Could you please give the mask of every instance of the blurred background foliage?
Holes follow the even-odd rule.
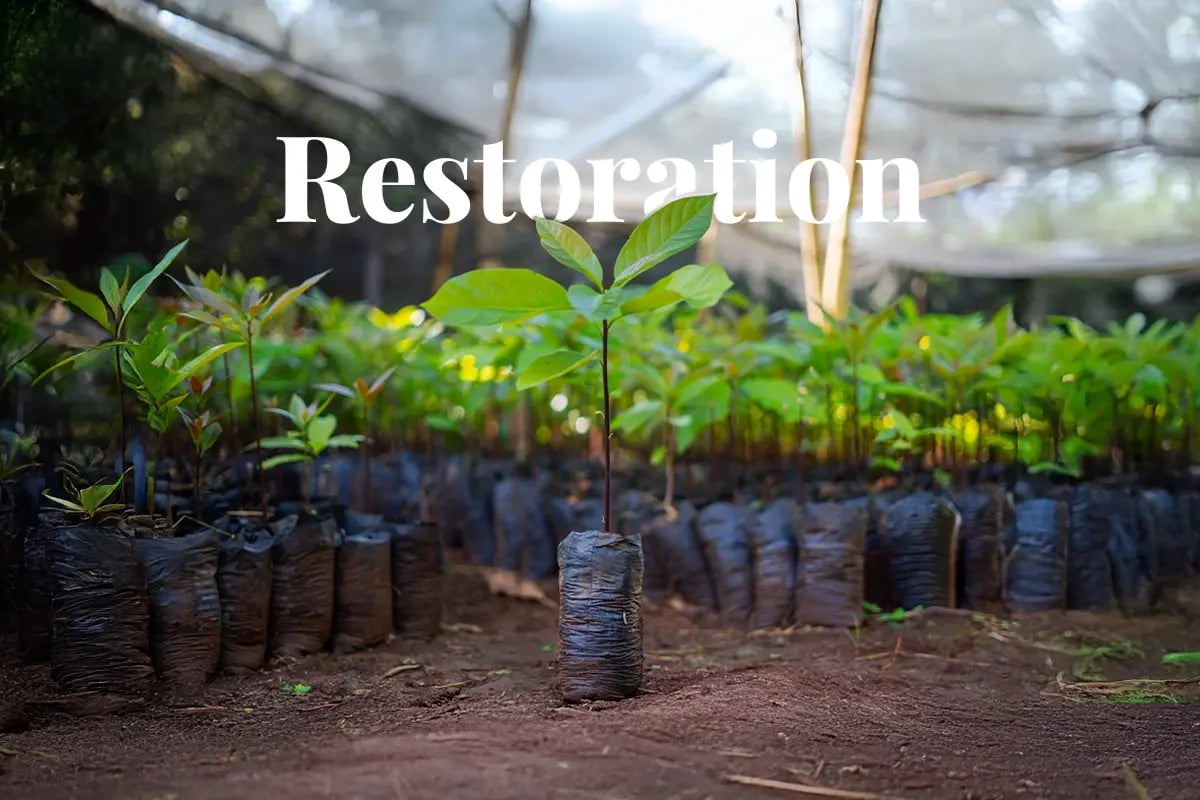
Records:
[[[281,206],[282,135],[335,135],[279,110],[286,107],[246,88],[214,81],[172,52],[78,0],[25,0],[0,4],[0,266],[9,277],[20,272],[22,261],[36,259],[86,282],[104,265],[122,261],[145,269],[145,254],[159,254],[181,239],[191,238],[186,260],[193,268],[228,268],[295,281],[322,269],[334,270],[323,286],[329,293],[395,307],[421,301],[431,292],[442,227],[412,219],[396,226],[380,226],[365,219],[350,227],[328,223],[276,225]],[[1189,319],[1200,305],[1200,281],[1178,283],[1173,296],[1156,304],[1128,280],[1004,280],[962,279],[900,270],[892,279],[893,286],[863,291],[859,303],[876,306],[881,296],[913,291],[932,312],[991,311],[1014,299],[1021,318],[1057,313],[1076,315],[1095,325],[1141,310],[1154,316]],[[454,132],[415,111],[401,132],[365,121],[355,141],[338,131],[358,160],[344,181],[351,188],[367,162],[387,154],[418,164],[444,154]],[[508,263],[544,265],[532,227],[516,221],[507,227],[502,256]],[[461,224],[452,258],[455,273],[473,267],[478,259],[475,221]],[[584,234],[596,241],[602,256],[618,245],[625,232],[584,224]],[[789,302],[784,293],[769,285],[748,292],[776,306]],[[736,279],[739,265],[727,264]]]

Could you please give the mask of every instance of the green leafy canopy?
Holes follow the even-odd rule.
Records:
[[[633,279],[696,244],[711,225],[715,194],[679,198],[663,206],[638,224],[619,252],[609,281],[599,259],[581,235],[563,223],[547,219],[534,220],[543,249],[558,262],[580,274],[587,282],[565,286],[528,268],[479,269],[450,279],[422,306],[433,317],[455,327],[521,324],[545,314],[572,311],[585,322],[610,324],[630,316],[662,310],[682,303],[695,310],[715,305],[733,284],[722,266],[691,264],[675,270],[646,288],[632,286]],[[533,359],[518,376],[518,389],[528,389],[564,375],[595,359],[598,352],[560,349]]]

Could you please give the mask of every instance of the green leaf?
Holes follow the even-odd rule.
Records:
[[[598,289],[603,290],[603,273],[601,264],[591,248],[581,235],[569,227],[554,220],[537,218],[535,224],[542,246],[556,261],[582,274]]]
[[[304,445],[302,441],[290,436],[275,436],[273,437],[264,437],[259,443],[263,448],[270,449],[304,450]]]
[[[455,326],[492,325],[521,322],[546,312],[572,309],[565,288],[554,281],[529,269],[517,268],[478,269],[450,279],[440,287],[433,297],[420,306],[430,314],[446,324]]]
[[[340,434],[330,437],[326,448],[346,448],[353,449],[358,447],[364,439],[364,436],[357,434]]]
[[[637,226],[619,253],[614,269],[616,275],[614,286],[623,286],[654,266],[694,245],[707,231],[711,224],[715,194],[678,198],[651,214]]]
[[[315,453],[320,453],[327,448],[330,438],[336,429],[337,421],[333,415],[324,415],[311,420],[306,427],[306,433],[309,444]]]
[[[102,298],[94,293],[78,288],[67,279],[35,274],[40,280],[54,288],[62,299],[96,322],[109,333],[114,333],[113,325],[110,320],[108,311]]]
[[[349,398],[354,399],[359,397],[358,393],[350,388],[343,385],[331,383],[317,383],[313,388],[319,390],[328,392]]]
[[[427,427],[445,432],[459,432],[459,424],[448,417],[438,414],[425,416],[424,422]]]
[[[262,470],[268,470],[285,464],[292,463],[306,462],[308,459],[306,455],[297,453],[291,454],[284,454],[271,457],[263,461]]]
[[[620,314],[622,289],[618,288],[608,290],[602,293],[598,293],[590,287],[580,284],[576,284],[569,287],[567,294],[568,300],[574,308],[590,320],[596,322],[613,319]]]
[[[82,489],[79,493],[80,504],[90,511],[98,510],[104,503],[119,487],[123,481],[124,474],[112,482],[107,484],[101,483]]]
[[[613,422],[613,429],[625,433],[635,433],[649,426],[653,423],[662,421],[661,417],[665,409],[664,403],[660,400],[647,400],[635,404],[617,414]]]
[[[50,367],[45,370],[34,379],[31,385],[36,385],[48,375],[73,362],[90,354],[106,349],[123,346],[127,342],[116,340],[100,343],[80,352],[75,353],[60,360]]]
[[[679,268],[664,278],[666,288],[680,295],[688,306],[695,309],[706,308],[716,304],[729,288],[733,285],[726,272],[721,266],[715,264],[707,265],[694,264]]]
[[[1200,652],[1196,651],[1186,651],[1184,652],[1165,652],[1162,660],[1164,664],[1200,664]]]
[[[169,250],[155,267],[136,281],[130,288],[122,303],[122,311],[125,315],[132,309],[145,293],[153,282],[167,270],[181,251],[187,246],[189,240],[184,240]]]
[[[782,418],[786,421],[797,421],[799,413],[798,385],[793,381],[778,379],[762,378],[764,379],[744,379],[738,385],[739,389],[752,401],[765,410]]]
[[[680,294],[670,289],[660,280],[643,292],[624,302],[620,308],[620,314],[624,316],[655,311],[682,302],[683,298]]]
[[[119,307],[121,287],[115,276],[109,268],[106,267],[101,269],[99,284],[101,292],[109,308],[114,309]]]
[[[218,316],[228,316],[236,319],[240,316],[238,308],[227,298],[219,292],[199,285],[187,284],[175,281],[180,290],[191,300],[203,306],[207,313],[215,317],[211,320],[202,319],[194,309],[184,314],[200,321],[205,321],[216,326],[221,326],[221,322],[214,318]]]
[[[518,390],[524,390],[541,384],[570,372],[598,356],[598,350],[582,355],[572,350],[558,350],[533,361],[518,377],[516,386]]]
[[[206,351],[194,357],[178,368],[178,384],[191,377],[213,361],[227,353],[242,347],[244,343],[240,342],[235,342],[215,345]]]
[[[277,298],[263,314],[260,321],[264,324],[281,314],[301,296],[328,274],[331,270],[327,270],[307,279],[295,287],[289,289]]]

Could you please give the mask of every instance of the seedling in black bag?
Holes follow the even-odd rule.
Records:
[[[303,482],[305,509],[312,512],[311,488],[312,484],[311,467],[328,448],[357,448],[363,439],[362,435],[335,434],[338,421],[334,415],[324,413],[332,397],[320,404],[306,403],[297,395],[293,395],[287,409],[269,407],[268,411],[285,418],[291,423],[292,427],[284,436],[270,437],[261,440],[260,444],[262,448],[290,451],[270,458],[263,462],[263,468],[268,469],[288,463],[302,463],[307,467]]]
[[[111,503],[107,502],[122,484],[124,475],[120,475],[115,481],[108,483],[99,483],[83,488],[76,488],[64,475],[64,483],[73,497],[70,499],[53,496],[47,491],[43,495],[69,513],[93,521],[103,516],[124,510],[125,506],[121,503]]]
[[[609,277],[585,239],[570,227],[550,219],[535,219],[542,246],[555,260],[584,276],[586,282],[565,286],[532,270],[519,268],[479,269],[450,279],[421,307],[446,324],[454,326],[510,325],[530,321],[546,313],[574,310],[580,319],[600,326],[601,348],[589,352],[561,349],[533,360],[517,377],[518,390],[530,389],[599,359],[603,398],[605,484],[602,526],[607,533],[611,526],[611,397],[609,385],[609,348],[611,327],[619,320],[683,303],[693,308],[712,307],[732,284],[723,268],[718,265],[690,265],[679,268],[645,289],[631,285],[634,279],[669,258],[693,246],[710,227],[715,194],[679,198],[659,209],[638,225],[623,246]]]
[[[576,321],[600,328],[600,348],[585,352],[563,348],[536,358],[518,372],[517,389],[524,390],[565,375],[597,359],[600,363],[604,432],[604,484],[601,531],[572,531],[558,546],[560,592],[559,621],[561,691],[566,700],[619,699],[637,694],[643,666],[641,602],[643,559],[640,535],[624,536],[611,532],[611,452],[612,426],[609,357],[611,327],[620,319],[685,303],[695,309],[715,305],[732,283],[720,265],[690,265],[678,269],[643,290],[630,285],[641,274],[695,244],[711,225],[714,195],[681,198],[666,205],[640,223],[622,248],[609,277],[591,248],[578,233],[557,221],[535,220],[542,246],[558,262],[582,275],[587,281],[566,287],[529,269],[491,269],[474,271],[448,280],[424,306],[430,314],[453,326],[487,326],[519,324],[552,312],[575,312]]]

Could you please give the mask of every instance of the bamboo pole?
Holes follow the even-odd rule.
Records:
[[[523,77],[532,25],[532,12],[533,0],[525,0],[520,18],[512,23],[512,36],[509,57],[505,102],[499,125],[500,140],[507,148],[510,143],[520,86]],[[503,267],[502,247],[505,229],[481,219],[476,240],[478,258],[477,267],[482,269]],[[532,452],[530,413],[527,394],[521,393],[518,397],[513,419],[513,440],[515,455],[519,461]]]
[[[878,24],[882,0],[863,0],[859,47],[842,143],[841,162],[853,188],[858,174],[857,160],[861,151],[867,113]],[[850,215],[854,190],[848,192],[844,206],[837,210],[840,214],[832,223],[825,259],[822,292],[822,304],[832,317],[841,319],[847,311],[849,295],[849,264]]]
[[[810,321],[818,325],[823,325],[824,320],[821,309],[822,290],[820,268],[820,244],[818,226],[814,223],[800,219],[800,243],[803,279],[803,288],[807,314]],[[796,139],[798,164],[811,159],[812,141],[808,112],[803,45],[802,0],[795,0],[796,32],[796,65],[799,100]],[[811,180],[807,187],[809,207],[814,207],[814,194]]]

